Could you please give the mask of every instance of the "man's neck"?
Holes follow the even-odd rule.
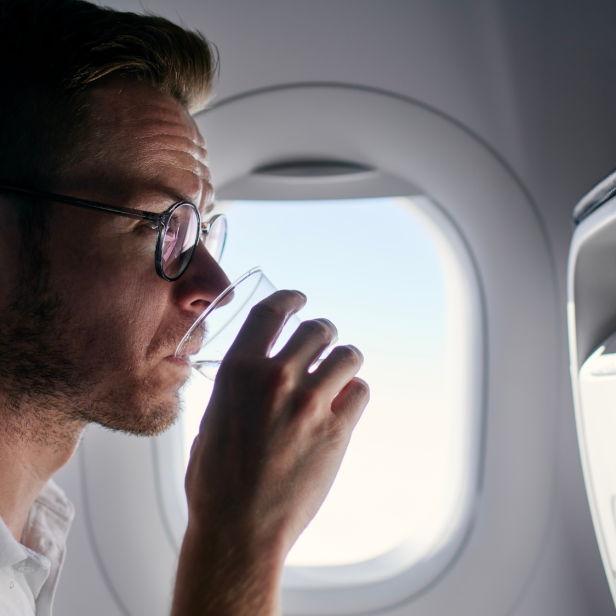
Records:
[[[0,515],[16,540],[20,541],[28,512],[37,496],[52,476],[70,460],[79,442],[85,423],[78,421],[53,421],[53,411],[47,414],[45,409],[15,414],[5,408],[0,410]]]

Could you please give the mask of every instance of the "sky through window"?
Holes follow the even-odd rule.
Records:
[[[277,288],[299,289],[308,296],[308,304],[299,316],[303,319],[325,317],[337,324],[340,344],[353,343],[366,355],[360,376],[371,385],[372,399],[354,434],[338,477],[321,510],[289,554],[287,565],[312,566],[352,564],[373,558],[410,539],[428,547],[442,530],[444,507],[451,485],[455,433],[448,399],[447,328],[447,293],[442,260],[433,238],[405,200],[385,198],[359,200],[275,202],[234,201],[223,205],[229,220],[229,239],[221,264],[231,280],[259,264]],[[186,393],[186,411],[184,420],[185,450],[187,456],[212,385],[196,374]]]

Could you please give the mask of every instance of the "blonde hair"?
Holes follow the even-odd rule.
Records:
[[[129,77],[146,83],[158,90],[175,98],[193,114],[204,109],[211,95],[213,83],[218,67],[216,48],[211,45],[200,32],[186,30],[163,18],[152,15],[139,15],[125,13],[108,28],[93,38],[91,50],[81,66],[76,67],[67,84],[68,88],[82,89],[102,78],[112,74]],[[111,8],[98,10],[111,12]]]

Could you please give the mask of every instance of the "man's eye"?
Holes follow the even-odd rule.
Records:
[[[165,235],[165,239],[169,239],[177,237],[179,230],[180,225],[178,221],[172,218],[166,230]]]
[[[147,222],[142,222],[134,227],[134,232],[138,233],[141,236],[149,238],[150,237],[156,237],[158,233],[158,229],[153,228],[151,224]]]

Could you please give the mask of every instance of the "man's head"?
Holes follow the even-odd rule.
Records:
[[[5,265],[0,277],[0,398],[8,414],[26,424],[35,412],[41,421],[94,421],[112,428],[143,434],[157,433],[174,421],[179,409],[178,390],[188,373],[188,367],[172,357],[176,345],[196,317],[229,281],[200,243],[186,273],[172,284],[158,277],[153,267],[156,232],[143,222],[63,205],[20,199],[0,192],[0,223],[7,232],[0,244],[0,257]],[[205,106],[216,67],[215,55],[202,36],[184,30],[160,18],[116,12],[76,0],[4,0],[0,5],[0,77],[4,85],[0,109],[0,180],[95,201],[160,212],[176,201],[191,201],[205,213],[211,206],[211,189],[205,147],[191,114]]]

